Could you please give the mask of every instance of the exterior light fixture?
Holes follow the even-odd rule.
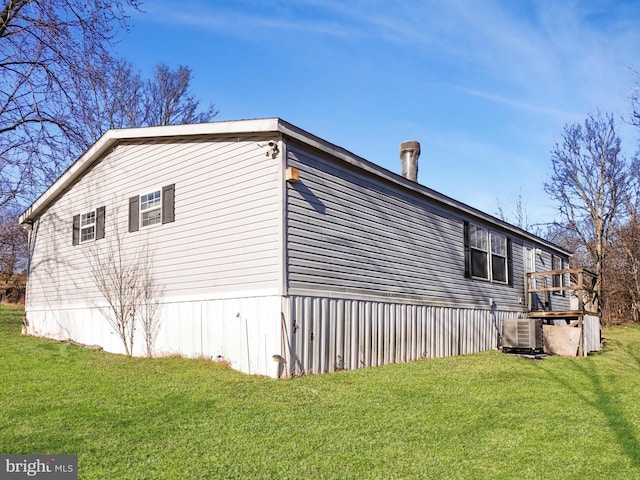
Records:
[[[268,150],[265,155],[274,159],[278,157],[279,151],[278,142],[276,141],[270,141],[266,144],[257,143],[257,146],[260,148],[268,147]]]

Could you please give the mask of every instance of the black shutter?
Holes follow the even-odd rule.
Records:
[[[465,278],[471,278],[471,263],[469,241],[469,222],[465,221],[463,223],[464,249],[464,274]]]
[[[75,245],[74,246],[79,244],[80,236],[80,215],[75,215],[74,217],[73,215],[72,234],[72,245]]]
[[[134,196],[129,199],[129,232],[135,232],[139,230],[139,196]]]
[[[162,190],[162,224],[173,222],[175,221],[175,184],[171,184],[163,187]]]
[[[103,206],[96,209],[96,237],[95,235],[96,240],[105,238],[105,210],[107,209]]]
[[[507,238],[507,272],[508,284],[509,286],[513,286],[513,273],[512,250],[512,242],[510,238]]]

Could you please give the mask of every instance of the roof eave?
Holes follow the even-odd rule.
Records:
[[[163,138],[184,136],[265,133],[278,133],[292,138],[393,183],[400,185],[470,217],[500,226],[504,229],[533,242],[551,248],[568,256],[572,253],[544,239],[427,187],[407,179],[289,123],[279,118],[259,119],[192,124],[109,130],[56,180],[19,218],[20,223],[32,221],[43,211],[68,187],[108,150],[119,142],[126,140],[137,140],[147,138]]]
[[[56,199],[58,195],[66,189],[109,149],[120,141],[129,140],[137,140],[147,138],[164,138],[180,136],[214,135],[235,134],[254,132],[278,132],[280,119],[275,118],[262,119],[178,125],[121,129],[108,130],[83,154],[41,195],[19,216],[19,223],[23,224],[32,221]]]
[[[469,216],[500,227],[530,241],[547,247],[569,256],[573,253],[525,230],[445,195],[421,184],[409,180],[380,166],[326,141],[312,134],[281,120],[279,129],[281,133],[311,146],[384,179],[403,186],[431,199],[440,204]]]

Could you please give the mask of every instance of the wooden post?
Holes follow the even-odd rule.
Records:
[[[578,310],[582,312],[584,308],[583,279],[583,273],[581,269],[578,273],[577,289],[576,291],[578,295]]]

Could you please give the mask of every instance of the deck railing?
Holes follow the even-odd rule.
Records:
[[[572,269],[552,270],[548,271],[527,273],[526,287],[527,299],[527,307],[529,312],[549,312],[549,316],[555,316],[570,313],[577,315],[598,315],[594,292],[596,275],[585,268],[574,268]],[[557,310],[554,306],[552,294],[556,293],[565,297],[567,293],[576,300],[576,308]],[[560,303],[566,306],[566,301]]]

